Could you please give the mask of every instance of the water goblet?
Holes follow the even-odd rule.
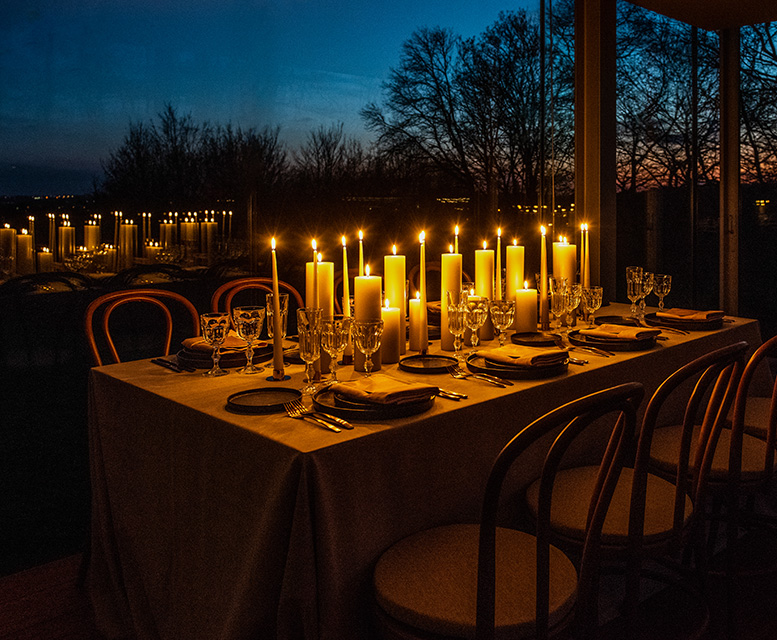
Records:
[[[365,356],[365,377],[370,377],[373,366],[372,359],[372,354],[379,350],[384,325],[383,320],[376,320],[372,321],[354,321],[352,325],[353,339],[356,346]]]
[[[490,307],[490,311],[493,324],[495,328],[498,332],[498,336],[500,347],[505,346],[506,335],[506,331],[513,323],[515,316],[515,300],[492,300]]]
[[[567,284],[567,278],[561,277],[549,276],[549,283],[550,305],[550,311],[556,319],[558,324],[557,328],[561,331],[562,325],[562,316],[566,313],[568,297]]]
[[[642,289],[642,279],[643,271],[642,267],[634,266],[628,266],[626,269],[627,291],[627,296],[631,303],[631,307],[630,312],[633,317],[637,317],[638,311],[637,306],[637,302],[640,298]]]
[[[246,365],[236,371],[239,374],[244,374],[248,375],[258,373],[264,370],[264,367],[258,367],[253,364],[253,343],[258,339],[262,329],[265,317],[265,308],[262,306],[244,306],[232,308],[232,317],[233,323],[238,334],[247,343],[246,352]]]
[[[313,381],[315,374],[313,363],[320,358],[321,336],[321,308],[314,308],[307,307],[297,309],[297,321],[299,352],[301,358],[306,364],[306,386],[301,390],[305,394],[313,394],[316,390],[316,386]]]
[[[642,275],[640,292],[639,309],[639,319],[644,321],[646,302],[645,304],[645,299],[652,291],[654,284],[654,273],[644,271]]]
[[[567,293],[565,305],[565,312],[568,317],[579,307],[582,299],[582,285],[579,283],[574,283],[567,286]],[[567,324],[566,333],[568,333],[570,328],[570,323],[568,320]]]
[[[663,299],[671,291],[672,276],[665,274],[654,274],[654,280],[653,291],[659,299],[659,310],[663,311],[664,307]]]
[[[228,334],[230,326],[230,317],[228,313],[224,312],[217,312],[213,313],[200,314],[200,321],[202,337],[213,348],[212,359],[213,365],[211,369],[203,373],[204,376],[211,377],[216,377],[227,375],[228,372],[219,367],[220,354],[219,349],[225,340]]]
[[[289,293],[279,293],[279,304],[281,331],[281,337],[285,338],[287,333],[288,315],[288,311]],[[274,317],[273,294],[269,292],[266,296],[266,308],[267,330],[268,336],[271,340],[274,336]]]
[[[454,337],[454,356],[458,361],[461,357],[462,338],[466,328],[466,305],[462,303],[457,304],[451,301],[450,293],[449,291],[447,311],[448,330]]]
[[[327,354],[331,356],[330,371],[332,375],[330,383],[337,383],[337,372],[338,360],[347,346],[351,331],[352,318],[350,316],[336,315],[331,319],[322,320],[321,346]]]
[[[489,307],[489,300],[484,297],[469,295],[464,303],[465,311],[465,327],[471,330],[471,345],[474,349],[478,346],[479,340],[478,331],[483,325],[488,317]]]
[[[602,304],[603,288],[600,286],[593,286],[595,287],[583,288],[583,303],[586,311],[589,315],[589,327],[594,327],[594,313],[600,308]]]

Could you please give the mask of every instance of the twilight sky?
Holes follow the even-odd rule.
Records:
[[[45,166],[54,172],[74,172],[70,178],[91,184],[87,176],[100,172],[100,161],[120,144],[130,122],[153,120],[168,102],[182,114],[190,113],[196,123],[208,122],[246,127],[281,126],[281,137],[295,148],[311,130],[342,121],[349,135],[365,136],[358,112],[368,102],[381,100],[380,88],[391,66],[397,66],[401,44],[419,27],[440,25],[466,37],[480,32],[495,21],[500,10],[539,5],[533,0],[186,0],[25,0],[4,3],[0,11],[0,196],[35,190],[30,174]]]

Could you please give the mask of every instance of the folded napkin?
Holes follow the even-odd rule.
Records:
[[[719,310],[699,311],[699,310],[676,308],[671,308],[656,312],[656,317],[661,318],[687,320],[706,321],[722,319],[725,315],[725,311]]]
[[[603,324],[597,327],[582,329],[578,332],[582,335],[608,340],[621,340],[626,341],[644,339],[660,335],[662,329],[658,328],[633,327],[614,324]]]
[[[230,330],[224,342],[221,346],[220,351],[245,351],[246,347],[246,341],[240,338],[234,330]],[[196,337],[188,338],[182,341],[183,347],[190,350],[211,353],[214,348],[209,344],[200,336]],[[260,345],[255,344],[255,348]]]
[[[563,363],[568,357],[567,352],[559,349],[546,349],[516,345],[513,344],[490,350],[483,350],[476,352],[477,355],[483,357],[487,360],[503,364],[521,367],[540,366],[549,366]]]
[[[357,402],[366,402],[378,404],[393,404],[397,405],[423,401],[438,393],[438,387],[420,383],[409,383],[381,374],[374,374],[369,377],[363,377],[355,380],[333,384],[330,388],[337,394]]]

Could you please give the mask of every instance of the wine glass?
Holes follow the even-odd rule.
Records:
[[[654,277],[653,293],[657,295],[659,299],[659,310],[663,311],[664,307],[663,298],[671,291],[672,276],[665,274],[655,274]]]
[[[320,357],[321,337],[321,308],[297,308],[297,324],[299,351],[300,357],[306,364],[306,386],[301,390],[305,394],[313,394],[316,390],[316,386],[313,381],[315,373],[313,363]]]
[[[352,318],[350,316],[336,315],[331,319],[322,320],[321,346],[324,350],[331,358],[330,369],[332,376],[330,383],[337,383],[337,376],[336,372],[339,358],[347,346],[351,331]]]
[[[550,276],[549,281],[550,307],[551,312],[558,322],[558,330],[562,329],[562,316],[566,313],[568,296],[567,289],[567,278]]]
[[[236,371],[239,374],[255,374],[264,370],[264,367],[258,367],[253,364],[253,344],[258,338],[262,330],[265,317],[265,308],[262,306],[243,306],[232,309],[232,317],[233,323],[239,336],[246,341],[247,345],[246,352],[246,365]]]
[[[594,327],[594,313],[602,306],[603,288],[600,286],[593,286],[595,287],[584,288],[582,293],[583,295],[583,302],[585,309],[589,315],[589,327]]]
[[[489,306],[489,300],[484,297],[469,295],[464,303],[465,311],[465,326],[471,330],[471,345],[473,349],[477,347],[479,341],[478,330],[485,322],[488,316]]]
[[[645,299],[652,291],[654,284],[654,273],[644,271],[642,275],[640,292],[639,311],[639,316],[640,320],[644,320],[646,302],[645,304]]]
[[[372,355],[379,349],[384,325],[383,320],[375,320],[373,321],[354,321],[352,325],[353,339],[356,346],[365,356],[365,377],[370,377],[373,366]]]
[[[498,333],[500,347],[505,346],[506,332],[507,328],[511,326],[515,317],[515,300],[492,300],[490,307],[490,311],[493,324]]]
[[[454,355],[457,360],[461,358],[462,337],[466,328],[466,305],[462,303],[453,303],[450,291],[448,291],[447,317],[448,323],[448,330],[454,337]]]
[[[230,315],[226,312],[202,313],[200,317],[201,332],[205,341],[213,347],[212,359],[213,365],[211,369],[203,373],[204,376],[213,377],[218,377],[229,373],[219,367],[220,354],[219,349],[225,340],[228,334],[230,326]]]
[[[636,304],[641,295],[642,285],[641,281],[642,279],[643,271],[642,267],[634,266],[630,266],[626,268],[627,292],[627,296],[631,303],[631,307],[630,312],[633,317],[637,316],[638,310]]]
[[[289,293],[279,293],[279,307],[281,319],[281,337],[285,338],[287,333]],[[274,336],[274,320],[273,293],[267,293],[266,299],[267,334],[271,340]]]
[[[579,283],[575,283],[567,285],[567,293],[565,305],[565,313],[569,316],[577,309],[581,302],[582,296],[582,285]],[[568,333],[570,328],[568,320],[566,332]]]

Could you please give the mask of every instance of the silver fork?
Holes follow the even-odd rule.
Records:
[[[331,431],[337,432],[341,432],[340,428],[323,420],[323,419],[310,415],[303,414],[291,401],[283,404],[285,410],[288,416],[292,418],[310,421],[319,425]]]
[[[295,409],[299,410],[300,414],[307,415],[316,416],[328,422],[333,422],[342,427],[348,429],[353,429],[353,425],[340,417],[335,416],[310,408],[305,407],[301,399],[296,399],[291,402]]]
[[[455,378],[462,379],[472,378],[484,381],[499,387],[504,388],[512,383],[508,381],[489,376],[485,374],[480,374],[464,371],[455,365],[450,365],[447,369],[450,374]]]

